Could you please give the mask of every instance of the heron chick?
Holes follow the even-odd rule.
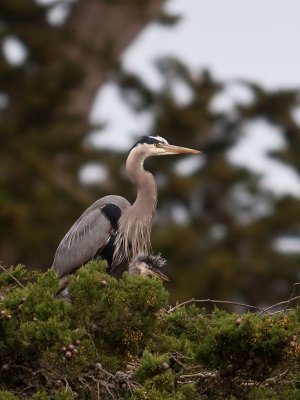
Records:
[[[116,273],[115,269],[124,261],[130,262],[140,254],[149,254],[151,246],[150,241],[150,235],[157,203],[157,188],[153,175],[144,169],[144,161],[151,156],[158,156],[182,154],[199,154],[201,151],[183,147],[171,145],[163,137],[144,136],[133,146],[128,155],[126,163],[126,172],[130,180],[137,187],[137,197],[132,205],[125,198],[115,195],[106,196],[97,200],[88,208],[82,214],[69,230],[61,241],[56,251],[53,263],[53,267],[60,277],[71,273],[84,264],[93,259],[103,259],[108,262],[108,273]]]
[[[151,254],[149,255],[140,255],[136,257],[129,263],[128,272],[131,275],[139,275],[153,277],[153,276],[161,280],[165,281],[169,281],[169,279],[166,275],[161,272],[161,268],[165,266],[166,260],[162,258],[160,254],[155,255]]]

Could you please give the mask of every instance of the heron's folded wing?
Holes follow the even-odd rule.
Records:
[[[54,258],[53,267],[58,273],[61,276],[71,272],[93,258],[99,249],[103,248],[108,241],[112,233],[112,227],[110,222],[101,210],[106,206],[102,206],[95,209],[83,216],[77,221],[73,225],[62,240],[57,250]]]

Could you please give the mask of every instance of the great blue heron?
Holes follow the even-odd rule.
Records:
[[[167,281],[170,279],[166,275],[161,272],[161,268],[166,264],[166,260],[162,258],[160,254],[157,255],[149,254],[144,255],[142,254],[135,258],[129,263],[128,270],[129,275],[140,275],[152,277],[156,277],[161,280]]]
[[[144,169],[144,162],[147,157],[177,154],[197,154],[201,151],[192,149],[171,145],[162,137],[144,136],[130,150],[126,163],[126,171],[129,178],[137,188],[137,196],[135,202],[131,205],[125,198],[114,195],[105,196],[92,204],[79,218],[73,225],[61,241],[54,257],[53,267],[60,277],[71,273],[89,260],[100,257],[108,261],[108,271],[112,272],[124,259],[129,262],[142,254],[149,254],[150,246],[150,235],[157,202],[157,188],[153,175]]]

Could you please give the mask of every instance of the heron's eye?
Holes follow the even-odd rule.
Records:
[[[155,148],[156,147],[160,147],[160,143],[154,143]]]

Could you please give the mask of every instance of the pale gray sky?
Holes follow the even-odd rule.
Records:
[[[180,58],[197,71],[205,66],[209,67],[218,79],[227,79],[246,78],[257,81],[268,87],[282,87],[300,85],[300,58],[298,50],[298,42],[300,35],[299,17],[300,13],[300,0],[294,0],[169,0],[165,7],[168,12],[181,14],[184,18],[172,29],[154,24],[150,24],[124,54],[123,59],[126,67],[139,73],[146,73],[154,81],[159,78],[153,69],[153,61],[159,55],[173,55]]]

